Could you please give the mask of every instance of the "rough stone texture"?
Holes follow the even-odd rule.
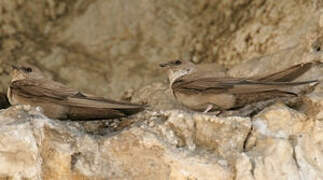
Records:
[[[82,90],[109,97],[120,98],[124,92],[130,89],[136,89],[154,81],[160,81],[163,77],[157,65],[161,62],[176,58],[183,58],[197,63],[204,62],[218,62],[227,66],[231,66],[245,60],[265,55],[275,54],[279,51],[292,55],[279,55],[274,58],[281,62],[281,66],[288,65],[288,59],[292,58],[295,63],[301,61],[302,56],[308,52],[309,43],[307,39],[317,33],[322,25],[321,9],[322,3],[318,1],[272,1],[258,0],[254,1],[242,0],[232,2],[219,0],[215,1],[206,0],[198,1],[189,0],[179,3],[172,0],[158,1],[134,0],[114,0],[110,1],[100,0],[95,1],[89,0],[68,1],[64,0],[34,0],[30,1],[14,0],[0,2],[0,61],[2,65],[0,71],[2,75],[1,86],[5,89],[9,80],[8,74],[9,68],[8,63],[25,62],[36,65],[49,74],[55,79]]]
[[[314,139],[321,138],[318,132],[320,132],[320,121],[314,119],[309,116],[305,116],[304,114],[288,108],[280,104],[278,104],[266,109],[253,118],[253,130],[248,142],[247,148],[248,156],[254,164],[253,168],[251,169],[253,177],[256,179],[322,179],[321,166],[318,164],[322,163],[322,159],[319,158],[321,153],[315,152],[323,150],[315,144],[320,143]]]
[[[146,112],[147,122],[109,136],[96,136],[85,133],[78,122],[64,122],[47,119],[39,110],[26,106],[15,106],[1,112],[0,147],[0,157],[2,161],[0,171],[2,177],[41,179],[140,179],[180,179],[189,177],[203,179],[211,177],[218,177],[222,179],[229,179],[233,177],[232,171],[229,167],[229,161],[223,159],[222,153],[231,154],[236,153],[242,150],[243,143],[251,127],[250,118],[235,118],[221,119],[208,115],[200,115],[177,111],[154,113]],[[212,151],[203,150],[197,146],[202,145],[208,149],[215,149]],[[227,138],[222,137],[227,135],[221,131],[228,131]],[[216,132],[217,127],[224,130]]]
[[[161,111],[145,111],[135,116],[138,122],[116,132],[100,135],[89,134],[80,122],[50,120],[41,114],[41,109],[28,106],[14,106],[0,111],[0,158],[2,162],[0,168],[0,176],[6,178],[55,179],[169,179],[209,179],[213,177],[224,179],[322,179],[322,162],[322,126],[321,119],[317,119],[323,108],[316,112],[308,111],[300,112],[279,103],[267,108],[252,118],[232,117],[222,118],[212,115],[177,110]],[[322,106],[322,98],[309,96],[308,106]]]
[[[216,62],[230,68],[228,74],[236,77],[262,75],[280,70],[301,62],[322,61],[323,25],[322,2],[318,0],[303,1],[299,0],[272,1],[258,0],[221,1],[203,0],[198,1],[188,0],[180,2],[171,0],[158,1],[136,0],[79,0],[75,1],[59,0],[34,0],[30,1],[16,0],[0,1],[0,85],[4,93],[9,81],[10,64],[23,63],[31,64],[41,69],[48,77],[84,91],[116,99],[122,98],[134,102],[150,104],[150,109],[131,117],[117,120],[94,122],[62,122],[44,117],[41,113],[41,109],[27,106],[15,106],[0,112],[0,179],[203,179],[322,179],[323,161],[322,137],[323,131],[323,84],[318,85],[313,92],[302,98],[302,103],[296,106],[288,107],[282,103],[276,103],[250,118],[234,117],[221,118],[211,114],[196,113],[188,110],[177,103],[170,93],[164,72],[158,68],[158,64],[175,58],[183,58],[210,68],[210,75],[220,70],[213,65],[204,63]],[[297,80],[314,79],[322,80],[323,75],[322,64],[318,65]]]

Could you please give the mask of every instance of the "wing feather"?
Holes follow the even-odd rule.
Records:
[[[225,77],[227,78],[188,78],[184,76],[177,80],[173,83],[172,87],[174,91],[180,91],[184,93],[204,92],[221,93],[225,92],[228,93],[238,94],[249,93],[262,92],[284,88],[288,87],[293,86],[317,82],[317,80],[310,81],[294,82],[272,82],[264,81],[250,80],[239,78]]]
[[[85,94],[67,87],[59,83],[54,82],[50,81],[32,80],[19,80],[11,83],[10,87],[13,92],[20,96],[27,98],[35,98],[38,100],[49,101],[55,103],[69,106],[82,107],[102,108],[111,109],[138,109],[143,107],[141,105],[133,104],[123,102],[119,102],[91,95]]]
[[[72,96],[78,93],[79,92],[67,87],[66,87],[54,82],[41,80],[17,80],[19,81],[15,81],[10,84],[10,87],[13,91],[21,96],[23,96],[31,98],[51,98],[54,100],[63,100],[70,96]]]
[[[314,63],[313,62],[309,62],[309,63],[298,64],[296,65],[279,72],[275,73],[262,77],[255,78],[255,80],[262,81],[266,81],[271,82],[269,81],[282,82],[286,82],[294,80],[306,72],[311,68]]]

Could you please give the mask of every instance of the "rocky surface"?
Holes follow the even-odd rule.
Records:
[[[180,3],[169,0],[157,2],[141,0],[114,0],[110,1],[100,0],[95,1],[87,0],[70,1],[62,0],[36,0],[30,1],[14,0],[0,2],[0,58],[1,88],[6,89],[9,78],[8,73],[10,69],[8,64],[26,62],[36,66],[53,78],[83,91],[114,98],[120,98],[123,92],[130,90],[136,90],[143,86],[163,79],[162,71],[158,68],[158,64],[175,58],[182,58],[196,63],[217,62],[228,67],[250,59],[265,55],[277,59],[281,66],[289,65],[289,59],[293,59],[294,63],[302,61],[302,56],[310,52],[314,42],[318,39],[320,29],[323,24],[321,16],[321,2],[316,0],[306,1],[272,1],[258,0],[254,1],[242,0],[233,2],[204,0],[200,1],[189,0]]]
[[[215,177],[222,179],[322,179],[322,136],[323,132],[320,112],[300,112],[279,103],[267,108],[252,118],[234,117],[220,118],[214,115],[176,110],[160,111],[145,111],[135,116],[138,122],[116,131],[98,135],[90,134],[80,122],[50,120],[41,114],[41,109],[28,106],[14,106],[0,112],[0,159],[2,159],[0,167],[0,174],[2,178],[57,179],[167,179],[209,179]],[[322,111],[322,97],[312,95],[307,101]]]
[[[254,1],[242,0],[233,2],[204,0],[198,1],[189,0],[181,2],[169,0],[160,1],[128,0],[95,1],[89,0],[68,1],[64,0],[35,0],[31,1],[14,0],[0,2],[0,85],[4,93],[10,79],[9,74],[11,64],[26,63],[36,66],[51,78],[83,91],[116,99],[125,99],[133,102],[149,104],[150,108],[143,112],[128,118],[116,120],[93,122],[83,122],[59,121],[46,118],[41,112],[41,108],[26,106],[15,106],[0,111],[0,179],[216,179],[322,179],[323,162],[322,145],[323,123],[323,83],[319,84],[313,92],[301,98],[301,103],[294,106],[285,105],[283,101],[275,103],[251,117],[219,117],[215,115],[193,112],[179,105],[170,94],[165,73],[158,68],[158,64],[175,58],[181,58],[215,69],[236,77],[268,74],[302,62],[323,61],[322,51],[323,3],[315,0],[307,1],[272,1],[258,0]],[[323,73],[323,66],[318,64],[297,80],[318,79],[322,81]],[[0,103],[3,109],[8,105],[2,94]],[[215,64],[205,64],[215,62],[230,69],[226,72]]]

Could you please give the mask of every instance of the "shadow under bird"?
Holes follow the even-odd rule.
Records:
[[[24,66],[13,66],[12,79],[7,94],[8,99],[11,105],[24,104],[28,104],[32,106],[40,106],[43,110],[45,115],[51,118],[65,120],[63,119],[78,120],[92,120],[116,118],[124,117],[138,112],[144,110],[144,107],[141,105],[115,101],[100,97],[83,93],[67,87],[61,83],[46,79],[38,69]]]
[[[280,97],[294,97],[298,94],[285,90],[286,88],[296,86],[309,84],[308,85],[314,86],[318,84],[318,80],[314,80],[295,82],[292,81],[310,69],[314,63],[306,63],[293,66],[282,71],[261,77],[239,78],[224,76],[215,76],[211,77],[207,75],[204,75],[203,70],[196,68],[198,67],[189,61],[174,60],[160,65],[160,66],[168,70],[168,76],[172,93],[177,100],[185,106],[191,109],[206,112],[212,110],[227,110],[239,108],[249,104]]]

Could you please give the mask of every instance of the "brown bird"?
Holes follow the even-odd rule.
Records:
[[[117,118],[124,117],[139,112],[145,108],[141,105],[123,102],[119,102],[83,93],[73,89],[69,88],[62,84],[45,78],[40,71],[35,68],[24,66],[13,66],[12,76],[12,80],[7,92],[8,99],[11,105],[24,104],[28,104],[32,106],[40,106],[43,110],[45,115],[51,118],[65,120],[63,119],[78,120],[91,120]]]
[[[160,64],[160,66],[168,70],[168,76],[172,93],[177,100],[184,105],[194,110],[202,111],[206,112],[210,110],[226,110],[239,108],[251,103],[267,100],[279,97],[294,97],[298,94],[284,90],[288,87],[309,84],[315,85],[318,84],[318,80],[314,80],[298,82],[290,82],[304,73],[309,70],[313,63],[308,63],[296,65],[280,72],[261,77],[241,78],[237,78],[225,76],[214,76],[212,77],[203,75],[202,69],[196,69],[196,65],[186,61],[174,60],[164,64]]]

